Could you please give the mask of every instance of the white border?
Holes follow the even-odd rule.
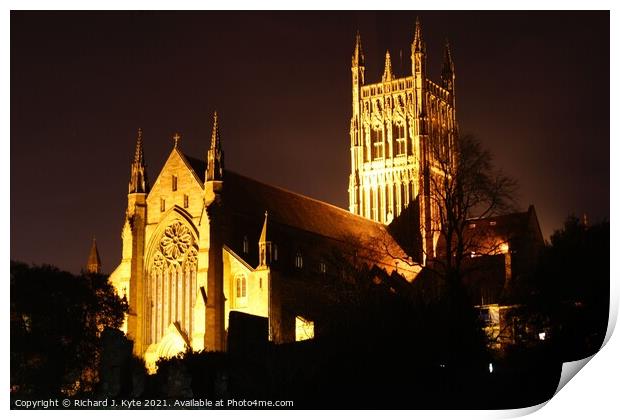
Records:
[[[556,2],[531,0],[515,2],[445,0],[440,2],[416,2],[397,0],[389,3],[363,0],[338,2],[319,0],[305,3],[295,2],[250,2],[237,0],[213,3],[180,0],[169,2],[159,0],[143,1],[123,1],[113,0],[102,2],[57,1],[52,4],[48,1],[11,1],[5,3],[8,7],[3,15],[0,27],[3,64],[1,69],[4,82],[2,86],[3,110],[1,118],[3,131],[6,139],[10,139],[9,115],[10,103],[10,67],[6,59],[10,56],[10,10],[58,9],[63,10],[79,9],[90,10],[108,9],[127,10],[131,9],[192,10],[208,8],[217,9],[348,9],[366,10],[381,9],[388,6],[392,9],[449,10],[491,9],[500,10],[610,10],[617,3],[610,1],[566,1]],[[618,414],[618,385],[620,374],[618,359],[620,348],[617,337],[612,337],[600,353],[594,356],[590,363],[547,404],[531,417],[540,419],[615,418]],[[396,411],[387,413],[392,418],[502,418],[526,414],[533,409],[506,411],[471,411],[459,412],[417,411]],[[0,269],[4,276],[3,290],[5,299],[9,299],[8,263],[10,259],[9,244],[10,231],[9,204],[2,207],[5,213],[4,240],[0,242],[0,251],[5,257],[0,260]],[[612,75],[611,83],[612,112],[610,158],[617,163],[618,151],[617,109],[614,99],[618,97],[618,85]],[[234,418],[250,415],[254,418],[289,418],[292,413],[263,411],[235,412],[211,412],[213,416]],[[0,155],[0,161],[5,197],[9,197],[10,185],[10,143],[6,140],[2,143],[5,152]],[[611,75],[620,74],[617,64],[617,11],[611,10]],[[615,262],[611,268],[611,295],[612,299],[611,322],[615,325],[618,307],[618,268]],[[30,412],[11,411],[10,415],[17,417],[45,416],[82,417],[86,415],[84,411]],[[8,345],[2,347],[3,375],[6,391],[0,394],[4,408],[8,411],[9,359]],[[618,166],[611,165],[611,218],[618,216],[617,197]],[[612,223],[611,256],[618,256],[618,228]],[[336,412],[337,416],[356,417],[375,417],[379,412]],[[3,336],[8,338],[8,305],[5,305],[2,327]],[[147,414],[152,418],[167,418],[174,414],[167,411],[152,411]],[[293,413],[295,417],[312,418],[323,414],[315,411]],[[113,412],[89,412],[88,416],[109,417]],[[138,416],[146,413],[114,412],[115,416]],[[207,415],[203,411],[196,413],[188,412],[187,415]]]

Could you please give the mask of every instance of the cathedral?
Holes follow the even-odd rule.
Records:
[[[397,273],[411,283],[418,276],[427,258],[436,252],[438,232],[429,195],[429,178],[437,169],[438,153],[451,154],[457,131],[455,113],[455,74],[450,49],[446,46],[440,83],[431,82],[426,73],[426,50],[420,25],[417,21],[411,44],[411,73],[401,78],[393,75],[389,51],[385,57],[385,67],[380,81],[367,84],[361,36],[357,34],[352,59],[352,113],[350,129],[351,167],[348,210],[252,179],[226,169],[220,118],[214,113],[211,138],[203,159],[185,155],[178,133],[165,164],[152,184],[148,181],[143,151],[144,141],[139,129],[130,174],[125,218],[122,230],[122,260],[109,278],[118,294],[127,298],[130,307],[124,328],[134,345],[134,353],[143,357],[152,369],[159,358],[174,356],[185,349],[219,351],[226,350],[229,316],[233,310],[267,319],[268,339],[280,344],[310,338],[320,333],[323,302],[314,285],[329,277],[344,279],[349,265],[376,267],[389,275]],[[409,234],[415,241],[401,241],[394,228],[404,218],[408,219]],[[94,270],[99,255],[92,260]]]

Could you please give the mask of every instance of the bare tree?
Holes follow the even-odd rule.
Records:
[[[494,166],[490,152],[472,135],[457,138],[451,154],[444,148],[434,150],[434,164],[429,168],[430,198],[435,224],[442,247],[430,262],[429,266],[440,273],[449,285],[459,284],[463,276],[463,262],[474,252],[488,255],[497,253],[502,244],[488,240],[491,235],[483,229],[473,233],[466,230],[474,218],[481,219],[505,214],[515,209],[516,182]]]

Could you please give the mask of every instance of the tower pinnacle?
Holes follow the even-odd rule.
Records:
[[[265,216],[263,225],[261,233],[259,240],[259,267],[266,267],[270,265],[272,256],[272,248],[271,241],[268,240],[268,236],[267,232],[268,226],[268,213],[269,212],[265,211]]]
[[[213,126],[210,147],[207,156],[207,166],[206,181],[219,181],[223,180],[224,160],[224,154],[222,150],[221,144],[218,115],[216,110],[213,117]]]
[[[356,38],[354,52],[352,58],[352,67],[357,67],[364,66],[364,60],[365,62],[360,34],[358,30],[356,33]]]
[[[444,59],[442,67],[441,76],[442,81],[444,86],[447,90],[453,90],[454,86],[455,72],[449,42],[446,38],[444,53]]]
[[[142,129],[139,127],[137,135],[136,148],[134,158],[131,167],[131,173],[129,185],[129,194],[136,193],[147,193],[149,187],[146,175],[143,151]]]
[[[382,81],[384,82],[391,81],[393,77],[391,59],[389,51],[390,50],[386,51],[385,60],[384,72],[382,77]]]
[[[413,43],[412,48],[414,52],[424,52],[425,48],[424,43],[422,36],[422,32],[421,23],[418,17],[416,17],[415,30],[414,39]]]
[[[95,237],[93,237],[92,245],[87,262],[87,267],[86,272],[91,273],[97,274],[101,273],[101,262],[96,243]]]
[[[268,213],[269,212],[265,211],[265,215],[263,227],[261,233],[259,240],[259,243],[265,243],[267,240],[267,229]]]

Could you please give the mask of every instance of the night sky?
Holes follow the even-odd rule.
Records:
[[[121,238],[130,168],[138,126],[143,129],[148,174],[152,184],[173,146],[172,133],[182,133],[181,149],[190,156],[205,157],[210,137],[212,112],[219,110],[226,167],[239,173],[347,208],[351,104],[350,63],[356,29],[360,31],[366,58],[366,82],[380,81],[386,48],[390,50],[397,78],[408,74],[415,17],[420,16],[427,48],[428,77],[439,82],[444,40],[449,37],[456,66],[457,116],[462,133],[473,133],[492,151],[497,165],[519,181],[521,208],[534,203],[545,237],[561,226],[567,215],[587,213],[591,222],[609,219],[610,195],[609,12],[179,12],[56,12],[11,12],[11,155],[11,258],[29,263],[49,263],[76,273],[85,265],[92,237],[96,236],[105,272],[111,272],[120,261]]]

